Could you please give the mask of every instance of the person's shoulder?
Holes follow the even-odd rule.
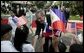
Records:
[[[23,44],[23,47],[26,48],[32,48],[34,47],[30,44]]]
[[[1,52],[18,52],[13,46],[12,42],[8,41],[1,41]]]
[[[34,52],[34,47],[30,44],[23,44],[23,51],[26,52]]]

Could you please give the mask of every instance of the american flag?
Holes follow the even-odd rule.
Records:
[[[26,24],[27,24],[27,19],[23,16],[22,16],[18,18],[18,23],[17,21],[18,25],[19,26]]]
[[[51,10],[50,8],[50,12],[52,24],[53,29],[63,31],[61,32],[65,32],[65,22],[66,22],[64,14],[61,10],[52,8]]]
[[[76,34],[77,31],[76,24],[75,22],[68,22],[67,25],[66,31],[69,32],[74,33],[72,34]]]

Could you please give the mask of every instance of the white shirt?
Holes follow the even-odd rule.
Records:
[[[22,48],[23,52],[35,52],[34,47],[30,44],[23,44]]]
[[[18,52],[14,47],[12,43],[9,41],[1,41],[1,52]]]
[[[13,22],[12,17],[10,17],[8,18],[8,22],[12,27],[12,35],[14,38],[16,27],[17,29],[17,25]],[[17,18],[17,17],[16,16],[16,18]]]

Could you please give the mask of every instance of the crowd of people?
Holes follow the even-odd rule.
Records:
[[[66,52],[67,48],[67,45],[63,42],[62,38],[64,37],[69,38],[65,36],[63,36],[62,32],[57,31],[52,29],[51,25],[51,21],[49,13],[48,15],[47,13],[48,9],[46,12],[42,10],[37,11],[35,14],[36,21],[35,19],[36,28],[34,36],[32,39],[32,41],[33,43],[27,41],[28,35],[29,37],[30,30],[29,32],[30,28],[32,32],[32,28],[31,24],[34,17],[32,16],[33,18],[31,19],[30,26],[28,25],[28,21],[30,21],[30,18],[29,20],[25,17],[27,16],[23,9],[19,9],[18,6],[16,10],[15,8],[12,12],[11,10],[11,17],[8,18],[8,24],[5,24],[1,23],[1,52],[36,52],[35,49],[36,43],[39,38],[43,38],[41,39],[46,41],[42,42],[43,52]],[[82,52],[83,50],[83,46],[76,37],[77,36],[73,36],[71,40],[69,41],[70,43],[69,51],[72,52]],[[21,24],[22,23],[19,23],[23,21],[19,21],[20,16],[21,17],[25,20],[25,23]],[[45,31],[46,29],[50,30],[51,33],[50,34],[46,34]],[[54,34],[52,34],[52,32],[57,32]],[[58,7],[53,7],[56,8]],[[47,21],[44,20],[46,19]],[[67,18],[66,20],[68,20]],[[38,47],[40,47],[39,45]],[[1,20],[2,22],[2,19]],[[74,42],[71,42],[72,41]]]

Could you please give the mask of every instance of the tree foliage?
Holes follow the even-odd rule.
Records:
[[[35,5],[36,5],[38,9],[43,8],[47,1],[35,1]]]
[[[66,1],[68,2],[64,2],[64,6],[68,8],[70,8],[70,13],[73,15],[83,15],[83,1]]]

